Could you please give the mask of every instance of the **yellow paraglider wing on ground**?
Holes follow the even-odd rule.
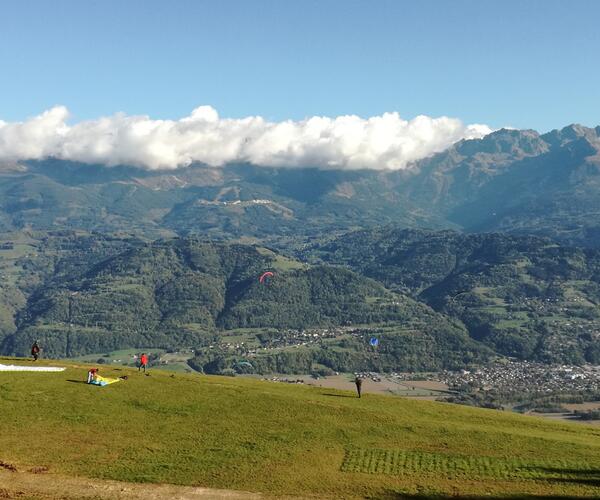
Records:
[[[118,382],[122,379],[116,378],[103,377],[101,376],[96,374],[90,383],[96,385],[104,386],[107,385],[117,382]]]

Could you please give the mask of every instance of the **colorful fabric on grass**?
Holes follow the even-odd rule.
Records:
[[[118,382],[122,379],[117,378],[113,378],[103,377],[99,375],[96,374],[92,380],[89,383],[93,385],[97,385],[103,387],[110,384],[117,382]]]

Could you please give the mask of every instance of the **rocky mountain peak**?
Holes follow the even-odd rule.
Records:
[[[559,130],[557,129],[551,131],[541,136],[544,141],[553,147],[561,147],[576,140],[584,139],[591,144],[597,142],[600,137],[600,127],[591,128],[578,124],[571,124]]]
[[[476,154],[505,155],[510,155],[522,157],[540,154],[546,151],[547,147],[544,142],[540,137],[539,133],[533,130],[522,130],[502,128],[480,139],[468,140],[459,142],[456,146],[457,151],[464,156],[472,156]]]

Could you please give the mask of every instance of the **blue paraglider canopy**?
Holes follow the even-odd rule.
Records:
[[[379,344],[379,340],[377,338],[373,337],[371,337],[369,341],[370,345],[374,347],[375,347]]]

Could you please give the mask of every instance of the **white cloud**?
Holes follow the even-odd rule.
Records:
[[[364,119],[354,115],[334,117],[313,117],[298,121],[268,122],[259,116],[236,119],[221,119],[216,110],[209,106],[198,107],[188,117],[178,120],[153,120],[147,116],[129,116],[121,113],[71,125],[67,123],[69,112],[64,106],[58,106],[23,122],[6,123],[0,120],[0,160],[22,160],[52,157],[69,160],[109,165],[132,165],[148,169],[175,169],[197,162],[219,167],[232,162],[246,162],[263,166],[341,168],[348,169],[402,169],[414,161],[443,150],[460,139],[481,137],[492,131],[484,124],[465,125],[459,120],[447,117],[433,118],[421,115],[411,120],[403,120],[396,111]]]

